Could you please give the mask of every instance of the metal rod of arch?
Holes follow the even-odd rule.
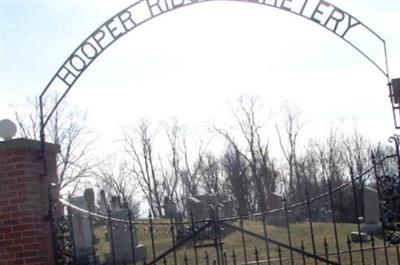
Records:
[[[162,0],[155,2],[148,0],[140,0],[123,9],[105,22],[86,38],[72,53],[64,62],[51,79],[40,95],[41,136],[41,140],[45,141],[44,129],[55,111],[84,71],[90,66],[99,55],[116,41],[132,30],[150,20],[163,14],[176,9],[198,3],[213,1],[218,0],[183,0],[179,2],[173,1]],[[381,73],[385,75],[390,83],[388,61],[385,40],[369,27],[347,12],[324,0],[312,1],[295,0],[289,1],[277,1],[253,0],[249,1],[243,0],[223,0],[226,1],[238,1],[257,4],[271,7],[297,15],[307,19],[319,25],[328,30],[349,44],[377,68]],[[384,65],[380,65],[363,50],[355,41],[351,39],[351,33],[356,30],[364,30],[372,37],[376,38],[382,45],[383,51]],[[53,107],[50,107],[48,113],[44,113],[43,100],[57,80],[63,84],[62,88],[63,93]]]

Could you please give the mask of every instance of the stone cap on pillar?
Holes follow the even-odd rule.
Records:
[[[15,139],[8,140],[2,141],[0,141],[0,151],[2,151],[19,148],[27,148],[35,150],[41,150],[41,142],[37,140],[33,140],[24,138],[19,138]],[[53,153],[59,153],[60,151],[60,146],[56,144],[49,143],[45,142],[45,148],[46,152]]]

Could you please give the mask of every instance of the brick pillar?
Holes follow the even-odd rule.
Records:
[[[15,139],[0,142],[0,265],[50,265],[54,264],[50,219],[48,216],[48,185],[52,182],[56,182],[57,178],[56,169],[56,155],[59,151],[59,146],[52,144],[46,144],[46,156],[48,167],[48,176],[42,176],[41,143],[37,141],[24,139]],[[56,193],[52,196],[58,196]]]

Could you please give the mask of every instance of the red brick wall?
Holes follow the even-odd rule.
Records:
[[[47,150],[46,155],[48,163],[49,172],[48,176],[42,176],[42,163],[40,157],[40,142],[23,139],[18,139],[0,142],[0,265],[35,265],[54,264],[50,224],[48,216],[48,183],[56,181],[55,158],[58,148],[56,145],[46,144]]]

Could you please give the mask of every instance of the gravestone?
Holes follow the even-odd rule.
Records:
[[[196,198],[199,200],[204,208],[205,209],[207,209],[211,204],[215,209],[222,200],[221,201],[217,194],[201,194],[203,195],[198,195]]]
[[[223,206],[222,212],[220,217],[222,218],[226,218],[233,217],[234,215],[234,202],[231,200],[226,201],[222,202]]]
[[[72,227],[74,243],[76,255],[76,259],[78,264],[93,264],[92,246],[93,242],[93,238],[91,230],[91,225],[87,214],[76,211],[73,211],[72,218]],[[89,209],[87,201],[84,196],[80,196],[76,197],[70,198],[70,203],[80,208],[87,210]]]
[[[121,209],[121,205],[120,198],[119,196],[112,196],[111,199],[111,208],[110,208],[112,212],[116,212],[117,210]]]
[[[100,214],[105,215],[107,215],[107,204],[106,195],[104,190],[102,190],[100,191],[99,210]]]
[[[110,244],[110,250],[112,243],[114,248],[114,253],[115,265],[131,264],[133,261],[132,245],[130,233],[129,224],[125,222],[113,222],[112,224],[113,228],[112,233],[112,239],[111,236],[110,228],[111,227],[107,226],[107,239]],[[135,248],[135,261],[141,261],[146,255],[146,249],[144,245],[138,244],[137,234],[133,232],[133,240]],[[121,208],[111,213],[111,217],[117,219],[128,221],[129,220],[128,215],[129,210],[125,208]],[[106,264],[113,264],[112,253],[105,254]],[[135,231],[134,226],[132,230]]]
[[[86,199],[87,203],[88,210],[92,211],[90,212],[95,212],[95,199],[94,190],[92,188],[88,188],[84,190],[84,198]]]
[[[183,223],[183,216],[181,212],[178,212],[175,218],[176,223],[175,226],[176,232],[176,236],[178,240],[184,238],[186,234],[185,227]]]
[[[193,217],[195,221],[199,221],[208,219],[215,218],[215,210],[219,209],[218,210],[218,219],[227,218],[234,216],[234,206],[233,201],[223,201],[223,197],[217,194],[204,194],[193,197],[188,197],[186,200],[186,209],[188,214],[193,213]],[[232,230],[224,228],[220,231],[223,233],[227,233]],[[213,235],[209,234],[204,234],[203,237],[208,239]],[[203,224],[197,223],[196,224],[197,228]]]
[[[268,209],[269,210],[273,210],[283,208],[283,196],[277,193],[273,192],[269,194],[267,199]]]
[[[212,217],[212,211],[209,206],[211,205],[215,208],[217,208],[222,200],[219,199],[217,194],[204,194],[194,197],[188,197],[187,200],[186,208],[188,213],[193,212],[194,218],[196,220],[204,220]]]
[[[320,209],[319,207],[318,213],[318,217],[317,221],[322,222],[329,222],[331,218],[330,210],[329,212],[327,209],[328,208],[322,207]]]
[[[207,213],[203,207],[201,201],[195,197],[188,197],[186,200],[186,209],[188,214],[193,213],[193,216],[194,220],[203,220],[209,217]]]
[[[268,195],[267,199],[268,211],[279,209],[283,208],[283,196],[280,194],[273,192]],[[283,216],[283,211],[280,211],[275,213],[269,214],[267,216],[267,222],[273,225],[277,225],[281,226],[285,225],[284,214]]]
[[[195,220],[204,220],[213,217],[213,210],[209,208],[211,204],[215,209],[219,208],[219,218],[226,218],[234,216],[234,204],[232,200],[223,201],[222,197],[217,194],[202,194],[204,195],[199,195],[195,197],[188,197],[186,200],[186,208],[188,215],[192,212]]]
[[[175,202],[169,199],[170,198],[166,196],[164,199],[164,209],[165,217],[167,218],[171,218],[176,219],[176,217],[178,213],[177,208]]]
[[[167,197],[165,197],[164,200],[164,207],[165,217],[169,219],[170,218],[172,218],[175,222],[176,237],[178,240],[184,238],[186,234],[185,227],[183,223],[183,215],[182,213],[177,211],[177,208],[175,202],[174,202]]]
[[[376,190],[370,187],[365,187],[364,190],[363,194],[364,214],[364,222],[361,227],[361,231],[368,234],[377,234],[381,233],[381,228],[382,228],[380,220],[380,216],[379,201],[378,194]]]
[[[365,187],[363,194],[364,194],[364,219],[365,223],[370,224],[372,224],[379,223],[380,219],[379,203],[378,194],[376,190],[372,188],[368,187]]]

